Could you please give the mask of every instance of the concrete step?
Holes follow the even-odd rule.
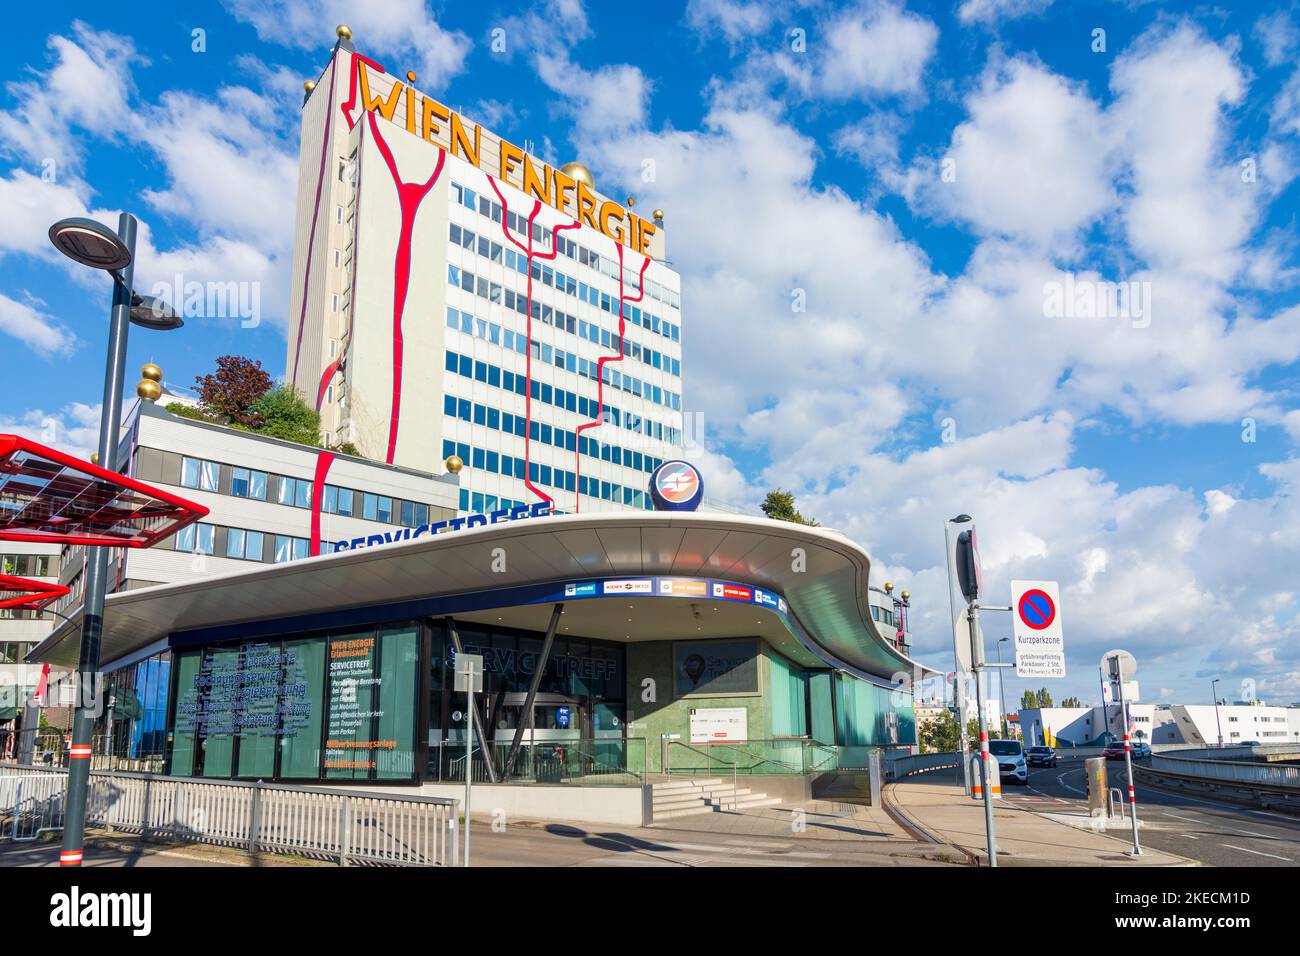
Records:
[[[697,806],[663,810],[655,809],[654,817],[656,821],[706,813],[725,812],[730,812],[734,808],[729,801],[724,800],[717,802],[702,803]],[[779,798],[766,797],[763,793],[742,798],[736,802],[734,809],[738,811],[762,807],[780,805],[783,801]]]
[[[697,806],[709,803],[728,803],[733,799],[733,794],[729,791],[713,793],[707,796],[691,796],[687,795],[675,796],[670,799],[654,799],[653,804],[654,810],[665,809],[679,809],[686,806]],[[735,799],[742,800],[755,796],[765,796],[765,794],[754,795],[749,788],[742,788],[734,794]]]
[[[652,789],[655,793],[697,789],[706,786],[715,786],[724,783],[720,778],[704,778],[700,779],[687,778],[666,782],[659,782],[652,784]]]
[[[723,793],[731,793],[733,789],[732,785],[728,783],[696,788],[667,791],[654,791],[652,795],[654,800],[670,800],[691,797],[707,797],[714,794]]]

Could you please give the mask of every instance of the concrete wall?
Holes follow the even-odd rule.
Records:
[[[648,825],[651,821],[650,786],[613,787],[553,786],[524,786],[473,784],[471,795],[471,816],[490,818],[495,814],[504,813],[507,823],[516,818],[528,818],[636,826]],[[426,784],[419,788],[419,795],[450,798],[460,801],[464,799],[464,784]],[[388,788],[382,792],[392,795],[395,789]]]

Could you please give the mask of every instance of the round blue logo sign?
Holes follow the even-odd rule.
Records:
[[[649,489],[656,510],[692,511],[697,509],[703,498],[704,485],[701,475],[693,465],[680,459],[662,463],[650,476]]]

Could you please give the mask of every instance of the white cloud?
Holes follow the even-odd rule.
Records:
[[[84,150],[74,134],[77,128],[110,139],[122,128],[133,89],[130,72],[133,63],[142,62],[130,39],[105,31],[97,31],[80,21],[73,22],[71,38],[53,35],[46,42],[56,61],[47,72],[8,84],[7,91],[17,104],[0,115],[0,153],[49,170],[47,163],[53,161],[53,175],[65,180],[79,174],[84,163]]]
[[[822,94],[832,98],[911,94],[919,93],[923,71],[933,55],[939,33],[932,21],[885,0],[871,0],[823,25],[819,32],[825,40],[810,39],[809,54],[817,60],[817,87]]]
[[[989,68],[979,89],[967,99],[968,118],[956,127],[946,153],[913,167],[901,184],[905,194],[922,207],[971,225],[982,235],[1019,237],[1040,244],[1065,243],[1067,248],[1073,236],[1111,208],[1114,201],[1110,166],[1111,142],[1103,123],[1102,111],[1083,89],[1037,64],[1023,60],[1014,60]]]
[[[335,25],[346,22],[352,29],[356,49],[375,57],[395,57],[398,61],[387,65],[395,73],[415,68],[421,88],[435,90],[462,71],[472,44],[465,32],[444,28],[432,17],[424,0],[387,0],[383,2],[359,4],[346,0],[321,0],[305,4],[295,0],[222,0],[232,16],[251,24],[262,41],[296,49],[322,51],[319,66],[324,67],[325,53],[335,41]]]
[[[1288,12],[1280,9],[1263,15],[1257,20],[1252,32],[1262,50],[1265,61],[1269,66],[1278,66],[1294,60],[1294,54],[1300,46],[1300,31]]]
[[[36,300],[26,303],[17,301],[0,293],[0,331],[19,340],[43,357],[66,356],[75,351],[78,344],[77,337],[54,317],[42,312],[39,307],[44,304]]]
[[[0,416],[0,432],[18,435],[58,449],[74,456],[87,459],[98,446],[101,406],[73,402],[59,410],[30,409],[16,416]]]
[[[1245,77],[1230,52],[1185,23],[1167,32],[1150,32],[1115,62],[1110,85],[1117,99],[1111,111],[1117,135],[1123,140],[1133,193],[1120,207],[1130,247],[1150,265],[1200,274],[1219,281],[1229,281],[1243,265],[1242,245],[1251,232],[1262,191],[1257,184],[1243,182],[1237,156],[1224,156],[1226,109],[1240,103],[1245,91]]]
[[[705,31],[715,30],[734,46],[742,41],[748,40],[766,31],[773,23],[773,7],[767,2],[746,2],[742,0],[689,0],[686,12],[686,23],[694,29]]]
[[[1052,4],[1052,0],[964,0],[958,11],[958,17],[964,24],[977,22],[989,24],[1016,19],[1029,15],[1042,13]]]

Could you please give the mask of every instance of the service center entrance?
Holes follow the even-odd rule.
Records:
[[[525,718],[526,693],[505,693],[502,698],[495,724],[495,740],[498,745],[509,745],[513,740],[515,730],[523,721],[525,742],[544,742],[573,741],[593,738],[591,707],[579,697],[558,694],[538,693],[533,705],[531,721]]]

